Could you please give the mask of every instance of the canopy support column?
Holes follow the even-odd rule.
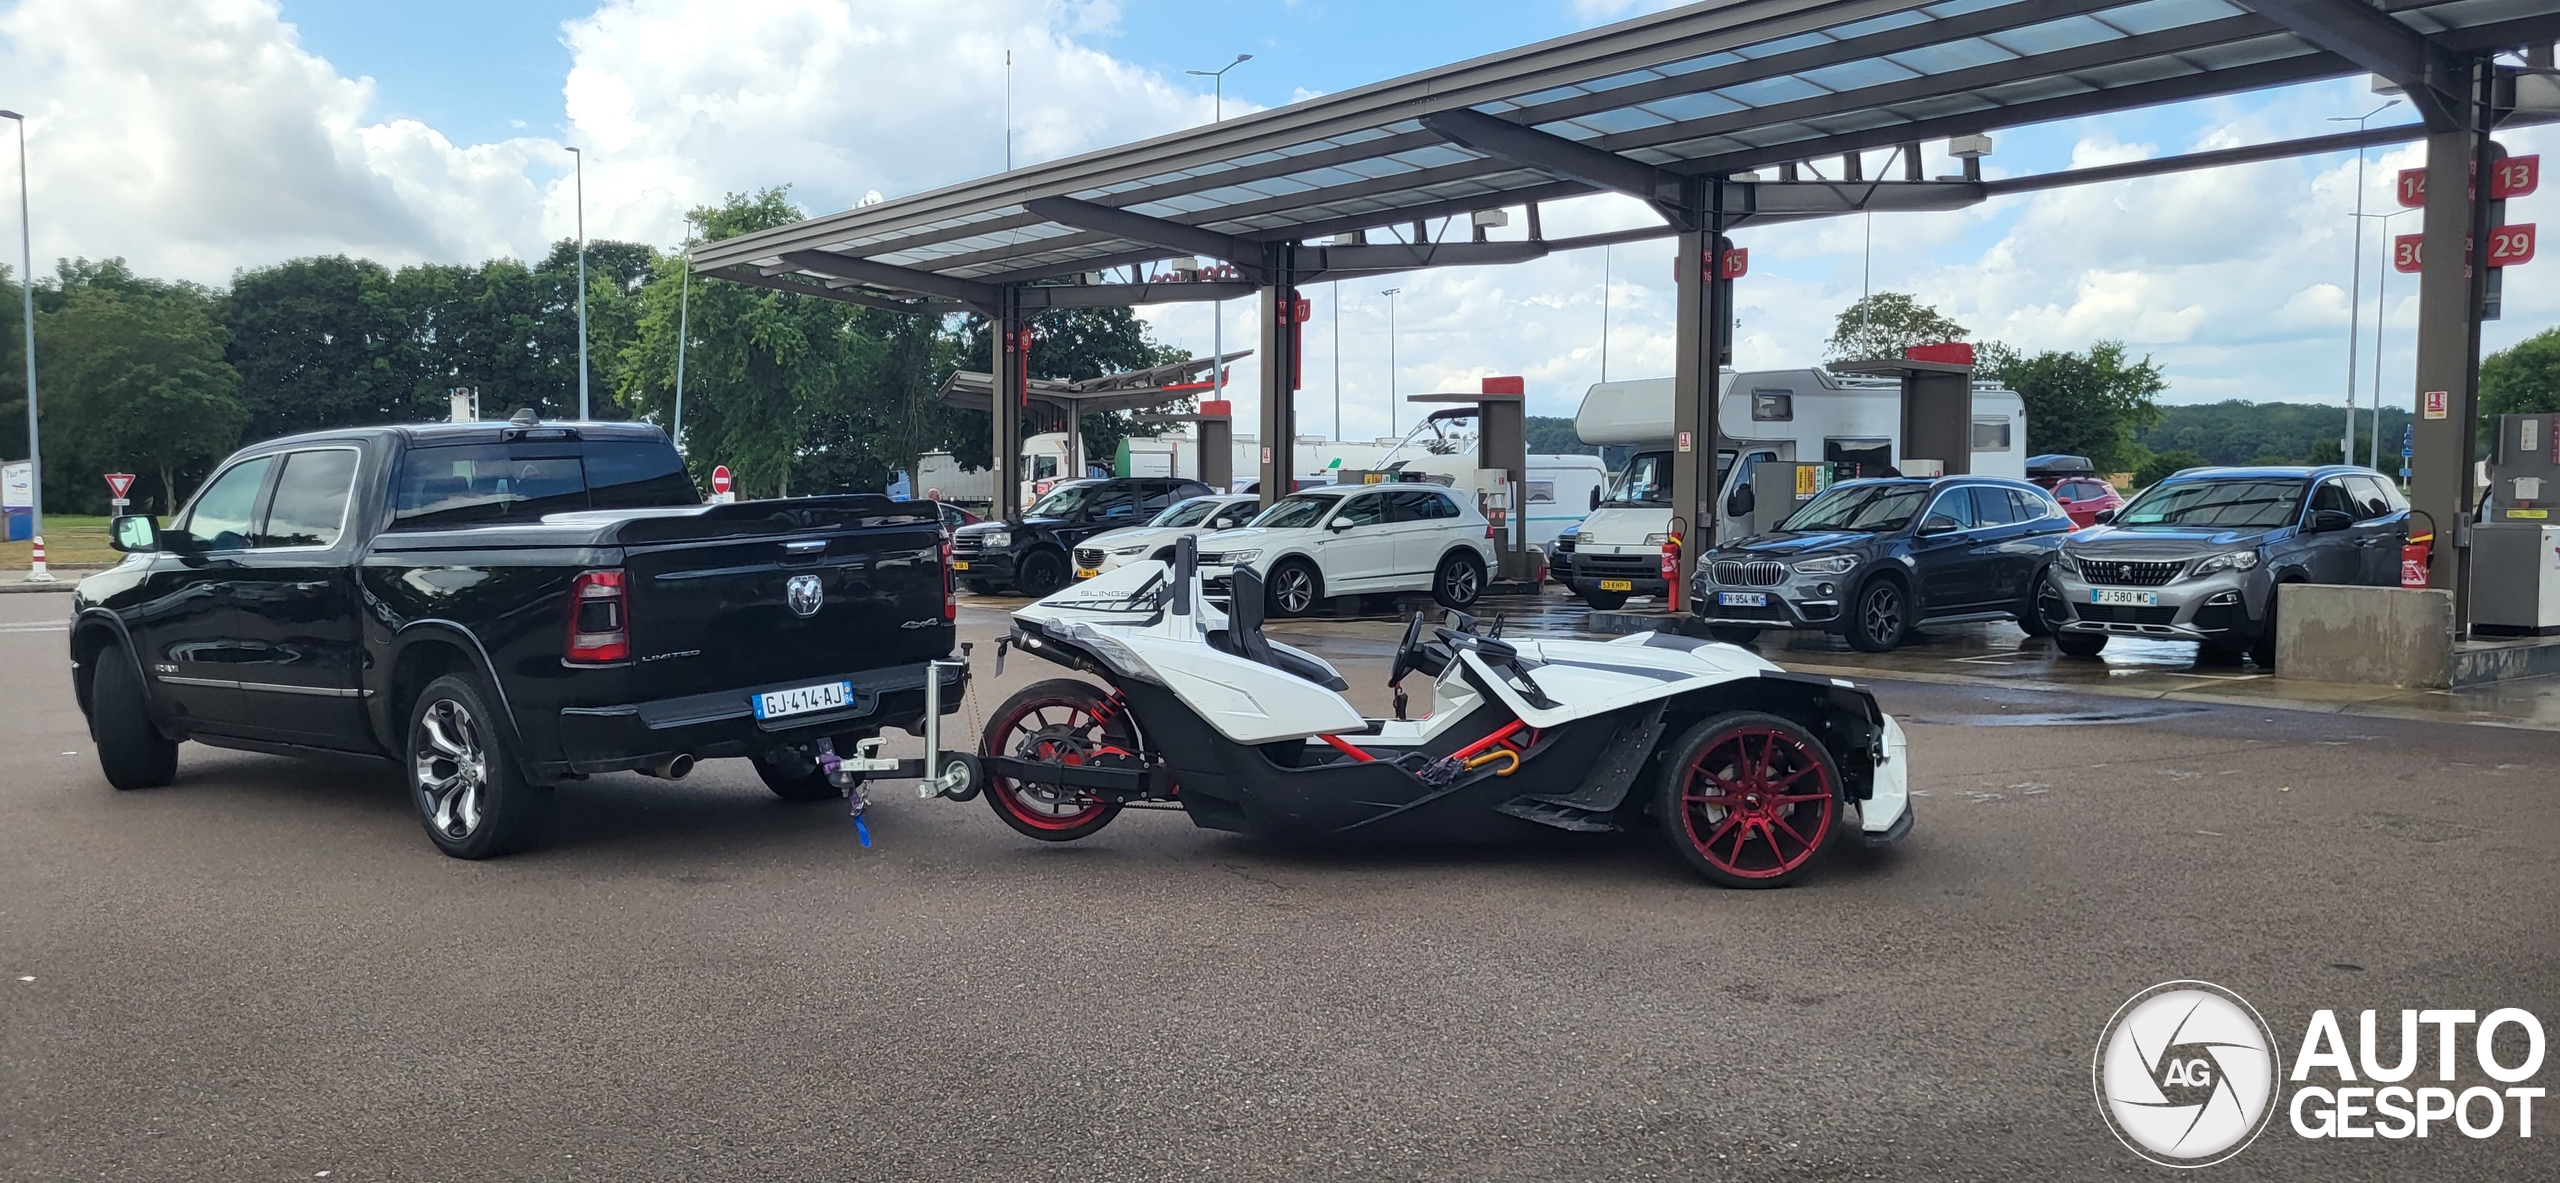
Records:
[[[1293,475],[1297,471],[1293,454],[1296,431],[1295,385],[1299,369],[1300,326],[1296,323],[1299,299],[1295,281],[1295,245],[1281,243],[1266,250],[1265,274],[1272,280],[1261,289],[1259,449],[1260,501],[1266,507],[1293,490]]]
[[[1003,287],[996,302],[996,314],[990,326],[995,336],[991,365],[993,369],[993,395],[990,406],[991,448],[995,486],[990,516],[1000,521],[1019,522],[1024,508],[1021,498],[1022,415],[1028,401],[1029,319],[1022,308],[1019,287]]]
[[[2416,356],[2417,401],[2413,435],[2412,501],[2436,529],[2429,584],[2452,593],[2456,636],[2466,635],[2470,624],[2469,573],[2471,512],[2477,498],[2477,378],[2486,270],[2463,249],[2486,219],[2494,146],[2490,138],[2490,67],[2478,61],[2469,68],[2469,96],[2462,109],[2466,126],[2427,137],[2427,190],[2422,216],[2423,254]]]
[[[1696,555],[1715,545],[1716,507],[1712,505],[1718,474],[1714,456],[1720,434],[1719,413],[1722,369],[1730,354],[1731,282],[1719,277],[1726,219],[1724,178],[1688,178],[1682,194],[1690,228],[1679,233],[1676,278],[1674,423],[1675,433],[1672,480],[1673,530],[1682,535],[1683,572]]]

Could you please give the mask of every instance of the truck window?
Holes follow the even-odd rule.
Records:
[[[228,550],[246,548],[256,501],[275,458],[266,455],[237,464],[221,473],[200,493],[178,526],[210,550]]]
[[[1647,452],[1634,456],[1619,476],[1604,504],[1625,507],[1645,506],[1656,507],[1670,505],[1672,457],[1669,452]],[[1730,464],[1729,453],[1720,455],[1719,474]]]
[[[1032,477],[1036,480],[1053,478],[1058,475],[1059,463],[1056,457],[1045,455],[1032,457]]]
[[[333,545],[342,534],[360,453],[348,447],[294,452],[285,457],[264,526],[253,542],[260,548],[325,547]]]
[[[1892,442],[1888,439],[1848,438],[1831,438],[1824,441],[1824,460],[1852,465],[1851,479],[1883,476],[1892,465]]]
[[[1971,450],[1977,452],[2005,452],[2011,450],[2011,422],[2005,417],[1978,417],[1973,420]]]
[[[583,444],[478,444],[415,448],[405,458],[394,496],[392,529],[436,529],[495,521],[530,521],[552,513],[699,504],[699,497],[679,470],[672,448],[653,442],[596,441]]]
[[[1556,482],[1551,479],[1534,479],[1527,482],[1528,503],[1532,505],[1541,504],[1553,504],[1556,499]]]
[[[1793,420],[1792,403],[1792,392],[1784,390],[1753,390],[1751,398],[1751,416],[1754,421],[1789,421]]]

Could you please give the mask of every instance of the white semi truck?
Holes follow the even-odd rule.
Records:
[[[1717,539],[1732,539],[1774,528],[1794,506],[1738,504],[1732,493],[1749,486],[1756,466],[1764,462],[1831,461],[1854,465],[1863,477],[1903,471],[1901,387],[1897,379],[1840,375],[1810,368],[1722,374],[1712,510],[1717,516]],[[1661,554],[1675,515],[1671,494],[1674,436],[1674,380],[1668,377],[1592,385],[1576,417],[1576,432],[1585,443],[1634,448],[1603,501],[1584,521],[1573,544],[1572,587],[1593,608],[1615,609],[1634,596],[1663,596]],[[2024,479],[2026,421],[2021,396],[1994,383],[1974,383],[1971,472]],[[1702,550],[1696,523],[1688,523],[1683,563]]]

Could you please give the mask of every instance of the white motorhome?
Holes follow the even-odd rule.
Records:
[[[1857,465],[1860,475],[1875,476],[1902,468],[1900,381],[1840,374],[1809,368],[1721,374],[1714,506],[1719,540],[1743,537],[1775,526],[1789,507],[1768,507],[1756,513],[1732,514],[1734,489],[1748,487],[1755,467],[1762,462],[1831,461]],[[1576,432],[1587,443],[1636,449],[1599,506],[1584,522],[1574,545],[1573,587],[1593,607],[1615,608],[1631,596],[1665,594],[1659,559],[1674,513],[1670,500],[1674,439],[1674,380],[1668,377],[1592,385],[1576,417]],[[1991,383],[1974,383],[1971,472],[2024,479],[2026,420],[2020,395]],[[1698,531],[1692,528],[1686,541],[1686,554],[1698,554]]]

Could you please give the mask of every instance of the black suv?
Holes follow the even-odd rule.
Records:
[[[1860,651],[1888,652],[1921,623],[2014,619],[2031,635],[2049,635],[2056,615],[2036,600],[2072,522],[2048,492],[2025,482],[1996,477],[1962,476],[1934,479],[1879,479],[1845,482],[1815,497],[1769,533],[1749,537],[1702,554],[1691,579],[1694,611],[1719,639],[1742,643],[1766,627],[1821,630],[1841,634]]]
[[[1143,478],[1083,479],[1060,484],[1031,507],[1019,523],[983,522],[964,526],[953,534],[953,570],[972,591],[985,596],[1009,588],[1034,597],[1046,596],[1068,583],[1069,553],[1076,544],[1096,533],[1146,522],[1175,502],[1214,491],[1197,479]]]

